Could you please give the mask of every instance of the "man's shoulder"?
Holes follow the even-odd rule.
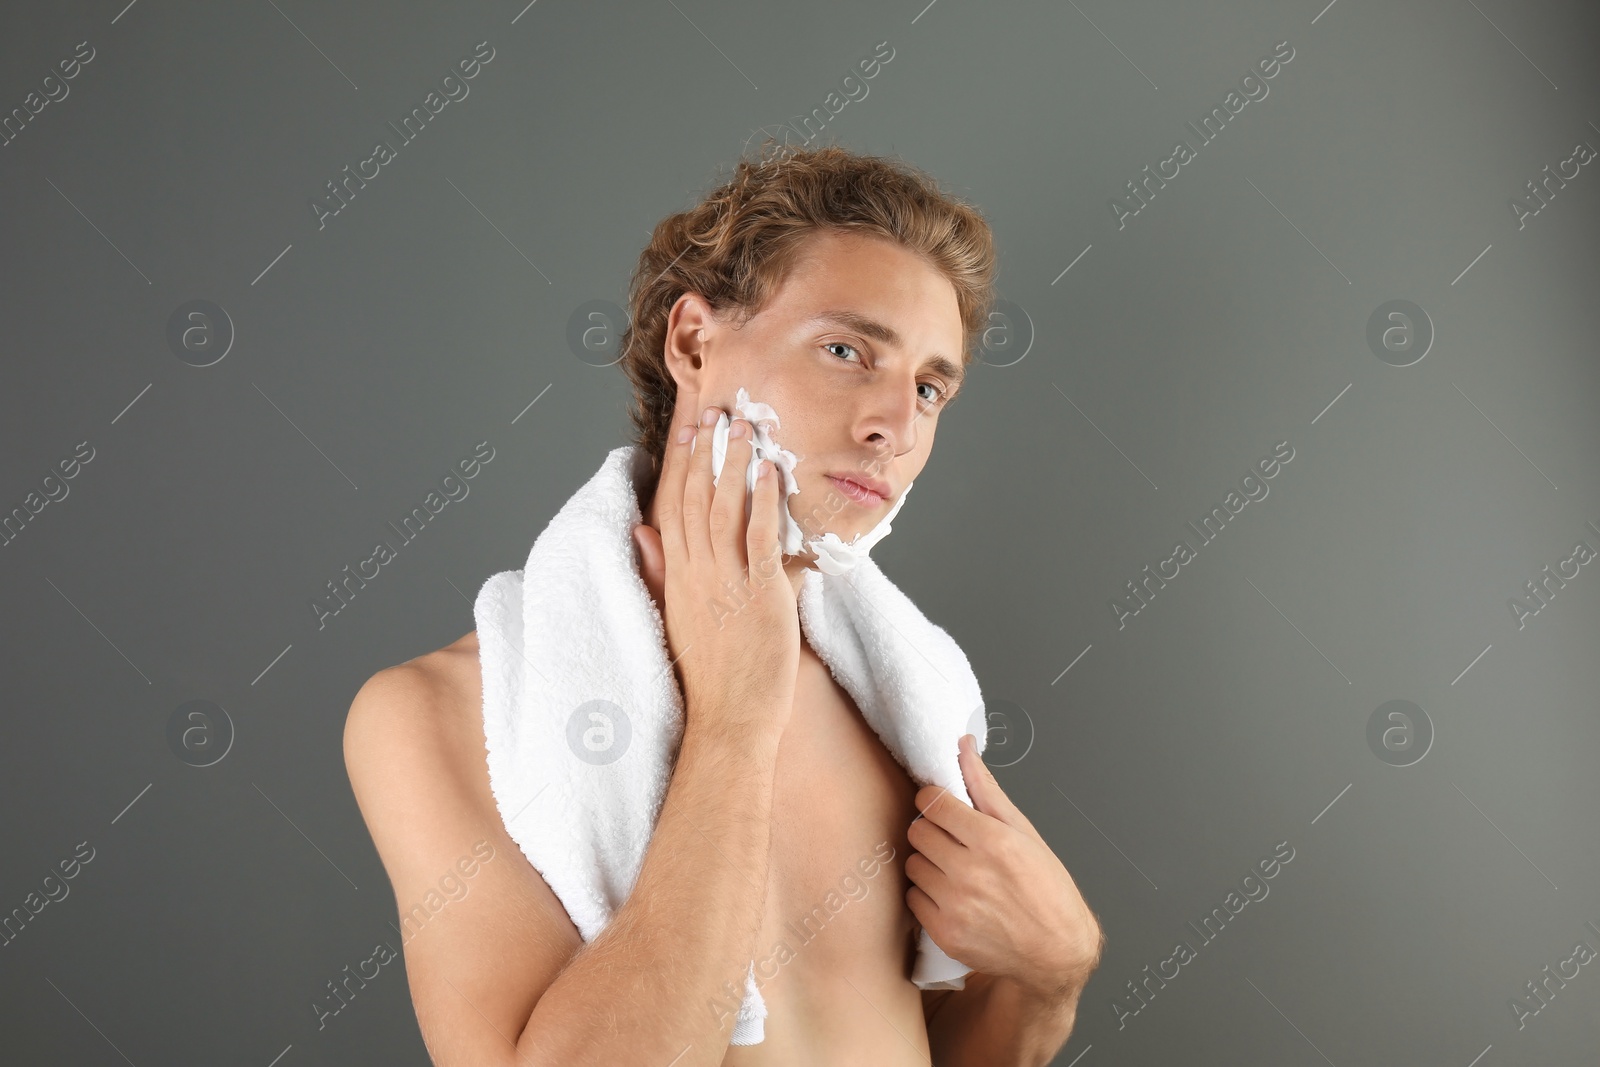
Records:
[[[375,776],[403,774],[401,768],[450,776],[471,775],[485,755],[481,711],[482,690],[476,630],[450,644],[374,673],[359,689],[348,712],[344,733],[345,762],[353,777],[369,769]]]

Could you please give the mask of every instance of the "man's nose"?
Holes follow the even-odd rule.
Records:
[[[868,442],[880,451],[879,462],[885,462],[892,457],[903,455],[915,449],[919,436],[921,420],[926,413],[926,407],[918,396],[915,383],[896,380],[877,385],[872,393],[867,414],[863,421],[862,429]]]

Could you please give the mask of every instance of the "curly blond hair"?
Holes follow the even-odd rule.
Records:
[[[669,311],[684,292],[698,293],[720,318],[731,314],[741,323],[760,311],[777,291],[808,235],[831,231],[884,237],[923,257],[952,282],[964,328],[963,365],[969,364],[995,298],[996,259],[991,228],[977,209],[941,190],[929,176],[901,161],[851,153],[837,146],[799,147],[767,137],[756,160],[740,159],[732,177],[693,207],[660,220],[640,256],[629,287],[628,324],[622,336],[620,364],[634,387],[629,412],[635,439],[658,473],[678,390],[664,359]]]

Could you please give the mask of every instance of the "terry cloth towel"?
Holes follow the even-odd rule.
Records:
[[[481,663],[488,772],[494,798],[509,835],[554,892],[586,942],[596,937],[633,890],[683,739],[684,702],[668,657],[663,620],[641,576],[632,529],[642,521],[639,488],[648,488],[649,458],[637,445],[613,448],[598,471],[565,503],[534,542],[522,570],[497,572],[483,583],[474,604]],[[864,552],[838,575],[807,568],[796,603],[803,635],[888,750],[918,785],[936,784],[970,805],[958,761],[958,739],[973,732],[980,752],[987,742],[981,692],[963,650],[943,628],[931,623]],[[911,979],[922,989],[961,989],[971,969],[945,954],[923,930]],[[751,962],[731,1044],[761,1043],[766,1012]]]

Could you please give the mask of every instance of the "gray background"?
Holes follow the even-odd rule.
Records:
[[[393,930],[396,904],[348,788],[339,744],[346,708],[364,678],[471,630],[470,597],[488,573],[520,566],[535,535],[626,433],[624,377],[567,345],[569,317],[591,299],[619,303],[648,228],[716,184],[754,133],[818,106],[881,40],[895,55],[817,139],[907,159],[980,207],[995,227],[1011,308],[877,560],[967,650],[993,709],[1009,716],[999,777],[1069,867],[1110,938],[1059,1064],[1567,1064],[1592,1061],[1600,1038],[1600,963],[1588,965],[1520,1029],[1511,1002],[1582,941],[1600,949],[1596,693],[1600,574],[1589,564],[1520,629],[1508,602],[1582,540],[1597,548],[1597,160],[1519,229],[1509,201],[1581,141],[1600,147],[1595,8],[1584,2],[1333,3],[717,3],[384,5],[112,3],[9,6],[0,17],[0,111],[10,112],[84,39],[97,54],[0,154],[5,342],[0,508],[9,513],[86,439],[95,456],[0,554],[5,612],[2,914],[87,840],[95,856],[0,954],[0,1057],[8,1063],[424,1064],[401,964],[391,965],[320,1032],[311,1002]],[[469,490],[321,630],[308,605],[484,439],[496,450]],[[483,40],[496,54],[454,103],[320,231],[308,204]],[[1296,57],[1121,230],[1107,203],[1285,39]],[[1109,606],[1281,441],[1295,458],[1125,629]],[[1368,316],[1394,298],[1420,304],[1437,334],[1424,359],[1395,368],[1366,344]],[[222,306],[237,336],[221,361],[195,368],[167,343],[168,318],[197,298]],[[1433,740],[1412,765],[1367,740],[1368,720],[1391,699],[1420,707]],[[1209,945],[1190,930],[1284,840],[1295,857]],[[230,731],[217,717],[186,751],[167,740],[174,709],[194,699],[225,708],[233,737],[220,761],[189,765]],[[1120,1027],[1114,1005],[1182,939],[1199,955]]]

